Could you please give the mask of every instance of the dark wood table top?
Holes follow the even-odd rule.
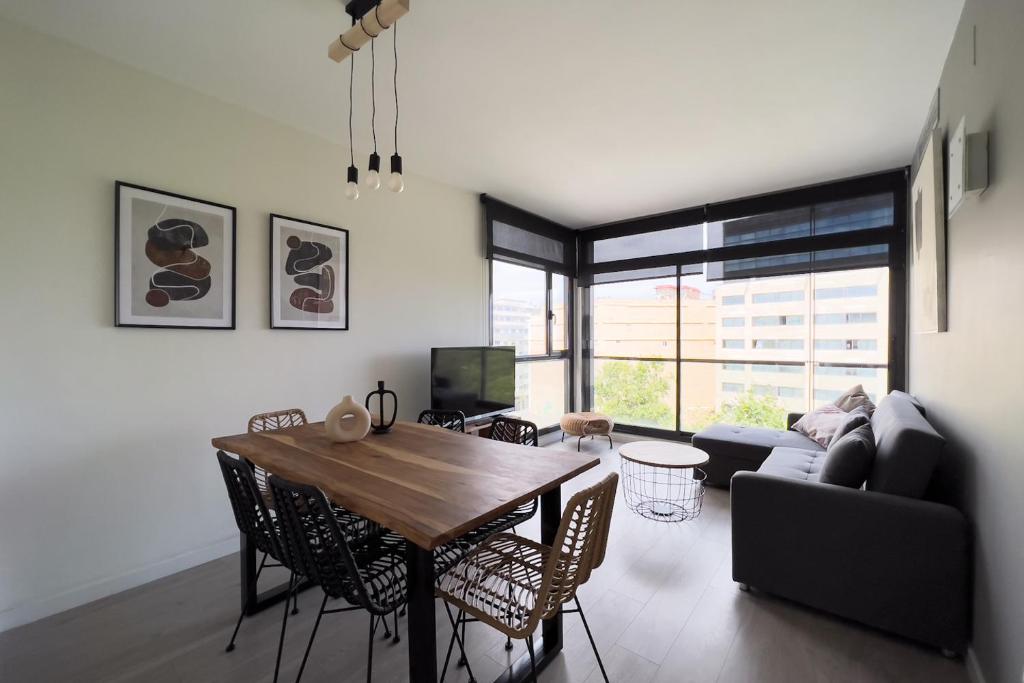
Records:
[[[463,534],[599,464],[597,457],[505,443],[415,423],[396,422],[390,433],[380,435],[370,434],[361,441],[339,444],[329,442],[322,422],[281,430],[212,438],[213,447],[242,456],[265,470],[291,480],[318,486],[336,503],[389,528],[421,547],[430,550]]]

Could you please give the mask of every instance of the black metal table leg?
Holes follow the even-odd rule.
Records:
[[[258,601],[256,575],[257,571],[256,548],[254,544],[250,543],[246,534],[240,534],[241,603],[241,609],[248,614],[253,614]]]
[[[411,542],[406,542],[408,604],[409,682],[414,683],[433,683],[437,682],[436,625],[434,609],[434,574],[433,551],[420,548]]]
[[[541,638],[534,638],[534,648],[536,659],[536,669],[539,673],[559,654],[563,646],[562,617],[561,610],[555,616],[542,622]],[[541,543],[550,546],[554,544],[561,517],[561,501],[560,488],[555,488],[541,495],[540,509]],[[527,653],[514,662],[510,669],[497,679],[494,683],[517,683],[531,679],[531,666],[530,657]]]

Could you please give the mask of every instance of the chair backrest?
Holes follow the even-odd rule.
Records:
[[[539,618],[549,618],[559,609],[560,605],[573,599],[579,586],[588,580],[593,569],[603,562],[607,543],[619,474],[611,473],[596,484],[574,494],[565,507],[552,552],[547,561],[536,605]]]
[[[247,432],[252,433],[268,431],[274,431],[290,427],[301,426],[309,424],[303,409],[293,408],[254,415],[248,420]],[[254,471],[257,486],[268,506],[273,509],[273,500],[267,485],[267,472],[259,467],[255,467]]]
[[[382,607],[373,600],[360,572],[351,548],[345,538],[325,496],[317,487],[289,481],[272,474],[268,481],[279,517],[286,552],[293,557],[299,558],[308,578],[321,586],[325,593],[334,598],[342,598],[374,612],[380,612]]]
[[[303,409],[293,408],[254,415],[249,420],[247,429],[248,433],[270,431],[309,424]]]
[[[255,476],[249,464],[218,450],[217,456],[239,531],[247,536],[250,541],[261,551],[280,561],[285,560],[278,535],[264,498],[258,488]]]
[[[465,416],[462,411],[454,410],[436,410],[431,409],[424,410],[420,413],[417,421],[422,424],[427,424],[437,426],[448,430],[465,433]]]
[[[493,440],[530,446],[539,446],[538,428],[534,423],[504,416],[499,416],[494,418],[491,426],[490,437]]]

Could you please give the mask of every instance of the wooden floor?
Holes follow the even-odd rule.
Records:
[[[740,592],[730,578],[730,529],[727,491],[708,490],[702,515],[694,522],[666,525],[637,517],[617,502],[606,561],[579,594],[612,681],[672,683],[696,681],[750,682],[859,681],[939,682],[968,680],[961,660],[947,660],[933,650],[761,594]],[[282,609],[267,610],[243,622],[234,653],[223,652],[238,612],[238,563],[235,554],[0,635],[0,681],[196,683],[219,681],[271,681]],[[367,617],[359,612],[325,615],[303,681],[365,681]],[[564,654],[540,676],[542,683],[600,681],[600,673],[577,615],[566,615]],[[482,683],[495,680],[510,660],[502,637],[480,624],[469,626],[468,645],[475,678]],[[299,615],[289,619],[281,681],[293,681],[322,594],[315,588],[301,594]],[[377,639],[374,652],[374,681],[406,680],[406,644]],[[586,450],[604,453],[602,466],[566,485],[563,497],[619,466],[615,452],[595,441],[583,443]],[[438,608],[440,662],[450,633],[443,609]],[[540,529],[536,519],[520,532],[537,539]],[[446,680],[468,681],[465,668]],[[510,657],[518,657],[525,649],[518,643]],[[576,448],[556,442],[550,448]],[[271,574],[267,584],[282,577]]]

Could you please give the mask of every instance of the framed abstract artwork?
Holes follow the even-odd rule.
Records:
[[[942,143],[942,133],[937,129],[933,129],[928,136],[919,165],[913,175],[910,195],[912,224],[910,259],[912,291],[910,314],[913,331],[917,333],[937,333],[947,331],[946,274],[946,223]]]
[[[272,328],[348,330],[348,230],[273,214],[270,218],[270,319]]]
[[[115,192],[115,325],[121,327],[145,327],[235,329],[235,255],[236,213],[234,207],[118,181]]]

